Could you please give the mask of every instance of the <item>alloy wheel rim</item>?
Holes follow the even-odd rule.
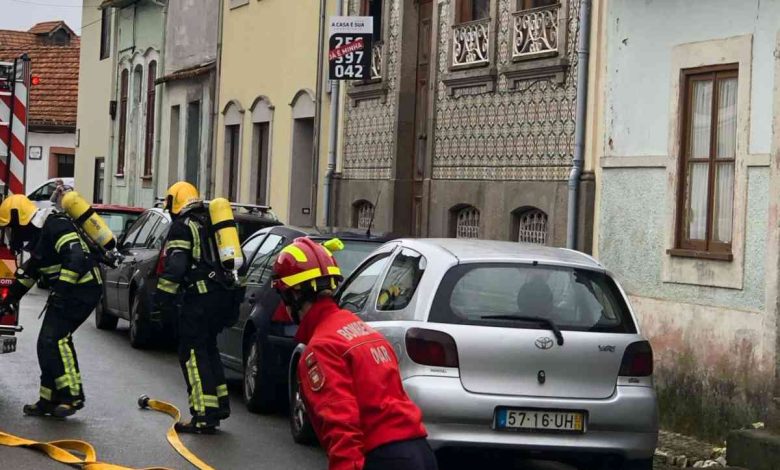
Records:
[[[257,347],[254,343],[250,349],[249,355],[247,360],[247,364],[245,368],[245,393],[247,398],[253,397],[255,389],[255,380],[257,376],[258,369],[257,364]]]

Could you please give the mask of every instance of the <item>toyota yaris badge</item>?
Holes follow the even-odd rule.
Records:
[[[546,337],[539,337],[535,342],[536,347],[543,350],[547,350],[552,348],[554,344],[554,342],[552,338]]]

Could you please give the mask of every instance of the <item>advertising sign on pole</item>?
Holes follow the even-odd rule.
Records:
[[[364,80],[370,77],[371,58],[373,27],[373,18],[369,16],[335,16],[330,18],[329,59],[329,79],[334,80]]]

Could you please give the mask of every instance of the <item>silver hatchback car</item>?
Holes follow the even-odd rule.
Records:
[[[653,356],[649,343],[642,337],[624,292],[602,265],[587,255],[569,250],[505,242],[448,239],[402,240],[386,243],[363,262],[337,293],[340,306],[356,313],[390,340],[399,359],[403,383],[409,395],[422,409],[431,444],[435,450],[481,448],[502,449],[564,459],[568,457],[592,459],[618,469],[650,470],[658,434],[657,398],[653,386]]]

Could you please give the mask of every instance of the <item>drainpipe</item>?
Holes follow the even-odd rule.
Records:
[[[326,226],[333,227],[331,208],[332,190],[333,175],[336,165],[336,156],[338,145],[338,125],[340,110],[340,92],[341,88],[339,80],[331,80],[331,93],[330,110],[329,133],[328,162],[327,170],[324,183],[324,199],[325,221]],[[336,15],[342,15],[343,7],[343,0],[337,0],[336,7]]]
[[[220,82],[222,62],[221,53],[222,53],[224,5],[224,0],[219,0],[218,15],[219,20],[217,34],[216,67],[214,75],[211,80],[212,89],[212,109],[210,121],[212,128],[209,139],[209,147],[207,152],[206,173],[206,188],[208,198],[213,198],[215,194],[215,158],[217,142],[218,142],[220,94]]]
[[[152,174],[152,205],[159,191],[158,187],[160,182],[159,175],[161,155],[162,113],[167,88],[167,84],[159,84],[160,98],[156,100],[154,112],[156,117],[155,122],[155,140],[154,144],[155,156],[155,164]],[[158,60],[158,69],[157,78],[165,75],[165,64],[167,37],[167,26],[168,4],[161,4],[154,2],[162,7],[162,21],[163,29],[161,49]],[[159,85],[153,84],[155,87]]]
[[[576,249],[578,228],[578,207],[580,183],[584,160],[585,144],[588,80],[589,68],[589,46],[591,19],[591,0],[581,0],[579,13],[578,60],[578,66],[577,75],[574,154],[573,163],[568,182],[567,246],[570,249]]]
[[[312,212],[313,225],[317,227],[318,187],[319,170],[321,139],[321,130],[322,110],[323,78],[324,47],[325,41],[325,28],[327,0],[320,0],[317,52],[317,67],[316,80],[315,103],[315,133],[314,140],[313,177],[312,198],[310,204]]]

